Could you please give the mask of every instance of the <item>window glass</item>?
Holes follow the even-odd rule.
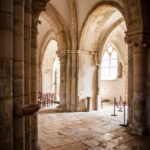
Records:
[[[117,65],[117,61],[118,63],[117,57],[117,53],[114,47],[110,46],[105,50],[102,60],[101,67],[101,80],[115,80],[117,77],[117,72],[118,74],[117,70],[118,72]]]

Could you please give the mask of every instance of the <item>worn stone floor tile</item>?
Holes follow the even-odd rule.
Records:
[[[101,128],[97,127],[99,128],[94,128],[91,130],[100,134],[104,134],[108,133],[108,131],[102,128]]]
[[[119,145],[123,144],[121,143],[126,143],[133,140],[134,138],[134,136],[127,134],[125,134],[125,135],[117,137],[117,138],[110,140],[113,142]]]
[[[102,142],[106,142],[113,139],[115,136],[113,134],[107,133],[106,134],[95,137],[92,139]]]
[[[118,145],[117,144],[112,142],[113,141],[109,141],[105,143],[104,149],[107,150],[111,150],[115,149]]]
[[[108,124],[110,125],[103,126],[102,128],[110,132],[113,131],[114,131],[120,128],[118,125]]]
[[[81,142],[84,143],[84,144],[89,146],[90,147],[94,147],[100,144],[98,143],[100,142],[98,142],[94,140],[90,139],[91,140],[86,140]]]
[[[38,127],[39,133],[39,143],[41,147],[42,150],[150,150],[150,137],[142,137],[131,135],[127,133],[127,129],[119,126],[122,120],[121,115],[123,114],[118,114],[121,116],[113,117],[115,118],[109,116],[112,112],[108,111],[103,113],[104,112],[87,112],[65,113],[48,113],[51,111],[46,111],[44,114],[44,110],[42,113],[38,113],[38,120],[39,120],[38,124],[39,128]]]
[[[87,149],[89,150],[105,150],[105,149],[98,146],[91,148]]]
[[[53,150],[87,150],[89,147],[81,143],[73,143],[75,144],[71,144],[59,147],[52,149]]]

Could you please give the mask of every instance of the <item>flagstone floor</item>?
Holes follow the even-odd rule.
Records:
[[[54,110],[50,110],[47,108],[43,109],[38,113],[39,131],[39,143],[42,150],[150,150],[150,137],[141,137],[128,134],[125,127],[120,127],[119,124],[123,122],[123,112],[117,112],[118,116],[115,117],[111,115],[113,111],[113,105],[105,104],[104,109],[100,112],[91,112],[59,113]]]

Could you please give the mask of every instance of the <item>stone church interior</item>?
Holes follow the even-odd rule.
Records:
[[[0,101],[0,150],[150,150],[150,10],[150,0],[0,0]]]

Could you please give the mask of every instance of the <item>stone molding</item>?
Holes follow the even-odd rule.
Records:
[[[97,55],[97,51],[89,50],[83,50],[82,49],[78,50],[78,52],[79,54],[84,53],[89,55],[93,55],[93,56]]]
[[[60,62],[60,64],[66,64],[67,60],[67,55],[66,50],[60,50],[56,51],[56,53],[59,58]]]
[[[47,4],[49,0],[33,0],[32,3],[32,27],[36,29],[37,28],[37,24],[41,22],[38,20],[38,18],[41,12],[46,10],[45,7],[46,9],[46,4]]]
[[[97,53],[97,51],[89,50],[84,50],[81,49],[77,50],[57,50],[56,55],[57,53],[58,57],[61,55],[74,54],[83,54],[81,53],[95,56],[99,55]]]
[[[150,44],[150,42],[147,40],[149,39],[148,35],[147,35],[143,33],[139,33],[137,34],[133,34],[135,35],[125,37],[125,41],[128,45],[128,46],[133,48],[133,52],[136,53],[146,53]]]

